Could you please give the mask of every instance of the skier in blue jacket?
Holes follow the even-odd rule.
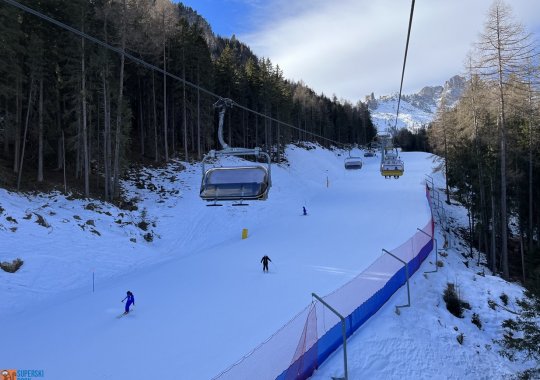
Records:
[[[131,291],[127,291],[127,295],[122,301],[123,303],[126,299],[127,301],[125,305],[125,310],[124,314],[128,314],[130,310],[129,310],[131,305],[133,304],[135,307],[135,303],[133,294]]]

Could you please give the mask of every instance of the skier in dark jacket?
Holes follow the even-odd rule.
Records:
[[[127,295],[122,301],[123,303],[126,299],[127,301],[125,305],[125,313],[123,314],[128,314],[130,310],[129,310],[131,305],[133,304],[135,307],[135,303],[133,294],[131,291],[127,291]]]
[[[303,207],[303,215],[307,215],[307,211],[305,207]]]
[[[263,264],[263,272],[268,272],[268,262],[269,262],[273,261],[266,255],[262,257],[261,261]]]

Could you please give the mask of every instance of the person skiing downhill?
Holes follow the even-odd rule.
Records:
[[[304,205],[303,207],[303,215],[307,215],[307,211]]]
[[[262,257],[261,261],[263,264],[263,272],[268,272],[268,264],[269,260],[271,262],[272,260],[266,255]]]
[[[127,295],[121,302],[127,301],[125,305],[125,310],[124,314],[128,314],[130,310],[129,310],[131,305],[135,306],[135,303],[133,294],[131,291],[127,291]]]

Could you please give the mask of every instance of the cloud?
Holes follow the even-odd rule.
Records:
[[[316,91],[355,101],[372,92],[379,96],[399,91],[411,2],[398,0],[343,0],[330,2],[323,0],[275,0],[258,3],[249,20],[251,33],[239,36],[244,41],[260,56],[268,57],[282,68],[286,77],[295,80],[303,80]],[[463,62],[483,27],[491,0],[431,0],[416,3],[404,82],[404,93],[415,92],[428,85],[441,85],[452,76],[463,72]],[[517,20],[523,23],[529,31],[540,30],[540,20],[536,15],[540,14],[540,2],[536,0],[515,0],[509,3]]]

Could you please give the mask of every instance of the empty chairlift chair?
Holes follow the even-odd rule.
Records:
[[[361,158],[359,157],[347,157],[345,160],[345,169],[350,170],[357,170],[362,168],[363,163]]]
[[[351,150],[349,150],[349,157],[345,158],[344,165],[346,170],[358,170],[362,168],[362,163],[363,165],[362,158],[358,157],[351,156]]]
[[[263,200],[267,199],[268,193],[270,186],[270,158],[268,154],[256,150],[228,151],[214,151],[209,153],[203,161],[203,178],[201,183],[200,196],[203,200],[210,201],[234,201]],[[267,167],[259,164],[251,166],[233,166],[213,167],[206,169],[205,160],[209,157],[229,156],[232,155],[253,155],[258,156],[262,155],[267,156]]]
[[[232,106],[232,101],[229,99],[220,99],[215,106],[220,107],[218,137],[223,149],[218,151],[212,150],[203,158],[203,177],[201,182],[200,195],[201,199],[214,203],[208,206],[221,206],[217,201],[237,201],[241,202],[232,205],[246,205],[241,201],[262,200],[266,200],[271,186],[271,174],[270,170],[271,160],[269,155],[258,148],[251,149],[241,148],[231,148],[223,141],[223,122],[226,107]],[[210,159],[217,159],[228,156],[253,156],[256,158],[264,157],[266,160],[265,164],[257,163],[252,165],[236,166],[223,166],[206,168]]]

